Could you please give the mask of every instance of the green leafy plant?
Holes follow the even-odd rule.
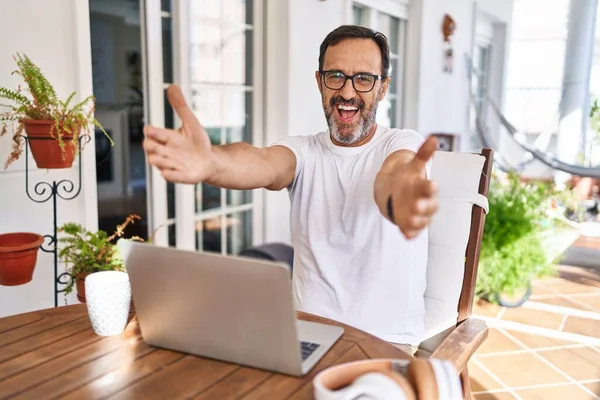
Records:
[[[102,126],[94,117],[95,99],[92,94],[78,103],[72,104],[76,92],[71,93],[65,101],[59,99],[54,88],[39,67],[26,55],[18,53],[13,57],[18,67],[12,74],[20,75],[25,82],[25,90],[20,85],[14,90],[0,86],[0,100],[8,100],[10,104],[0,104],[0,107],[7,108],[6,112],[0,114],[1,129],[0,136],[6,135],[8,131],[8,125],[17,120],[18,126],[14,129],[12,150],[5,164],[5,169],[20,157],[23,151],[23,143],[22,135],[25,129],[24,120],[52,121],[54,128],[51,135],[58,141],[64,157],[66,145],[72,146],[76,155],[79,148],[79,141],[81,137],[89,137],[89,126],[93,125],[99,128],[108,138],[112,146],[114,143]],[[68,143],[64,140],[69,137]]]
[[[492,180],[488,196],[490,212],[486,217],[481,249],[476,293],[493,301],[493,295],[500,294],[514,295],[516,291],[525,287],[532,278],[544,275],[552,271],[552,260],[548,260],[547,253],[542,241],[544,232],[554,226],[559,213],[554,212],[558,201],[565,201],[566,196],[551,185],[540,182],[523,183],[516,174],[509,174],[505,180],[497,179]]]
[[[600,142],[600,101],[597,97],[593,96],[592,98],[589,117],[590,121],[590,127],[593,132],[595,132],[595,140]]]
[[[57,231],[67,234],[59,239],[59,242],[65,245],[59,249],[59,256],[60,260],[70,265],[67,271],[72,278],[65,289],[65,295],[72,291],[76,277],[82,277],[88,274],[101,271],[124,271],[125,269],[123,262],[116,245],[113,241],[124,236],[125,227],[142,218],[136,215],[129,215],[123,223],[117,226],[116,232],[109,236],[104,230],[99,230],[95,232],[91,232],[85,229],[82,225],[75,223],[67,223],[60,227]],[[140,237],[135,236],[128,239],[132,240],[143,241]]]

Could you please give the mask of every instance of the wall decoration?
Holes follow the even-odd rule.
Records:
[[[447,14],[445,14],[443,21],[442,28],[443,38],[445,47],[443,57],[443,71],[447,73],[452,73],[453,69],[453,51],[451,43],[451,36],[453,35],[456,28],[456,24],[452,17]]]

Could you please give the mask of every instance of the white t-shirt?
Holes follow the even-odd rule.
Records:
[[[291,205],[291,233],[294,250],[293,289],[297,309],[336,320],[373,334],[387,341],[418,345],[424,332],[424,295],[426,283],[427,248],[428,241],[427,228],[414,239],[408,240],[404,238],[398,228],[382,216],[374,200],[374,180],[387,156],[400,149],[417,150],[425,139],[415,131],[394,129],[378,126],[375,134],[369,142],[359,147],[339,147],[332,142],[328,131],[308,136],[288,136],[281,139],[274,144],[286,146],[295,154],[297,162],[294,181],[288,188]]]

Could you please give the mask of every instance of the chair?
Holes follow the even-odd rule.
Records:
[[[274,243],[267,243],[242,250],[239,254],[241,256],[282,262],[287,263],[292,271],[294,254],[293,248],[289,244],[273,242]]]
[[[431,165],[431,178],[438,186],[439,209],[432,219],[429,229],[429,246],[427,274],[427,286],[425,296],[425,313],[426,335],[418,350],[417,356],[450,360],[461,375],[464,399],[471,399],[469,375],[467,365],[468,361],[487,337],[488,329],[483,321],[471,318],[481,243],[484,227],[485,215],[488,211],[487,195],[491,176],[493,153],[491,149],[484,149],[478,154],[439,151],[434,154]]]
[[[425,313],[426,335],[418,350],[417,357],[446,359],[452,363],[461,376],[464,399],[471,399],[471,392],[467,363],[488,335],[488,328],[482,320],[471,319],[472,306],[485,218],[488,208],[487,195],[491,177],[493,154],[492,149],[484,149],[478,154],[438,151],[434,154],[431,166],[431,178],[438,186],[439,209],[432,219],[429,229],[429,246],[425,300]],[[287,245],[275,243],[244,250],[245,255],[293,263],[293,249]]]

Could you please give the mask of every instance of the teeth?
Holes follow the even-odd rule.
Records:
[[[338,109],[349,111],[356,111],[358,108],[354,106],[352,106],[338,105]]]

